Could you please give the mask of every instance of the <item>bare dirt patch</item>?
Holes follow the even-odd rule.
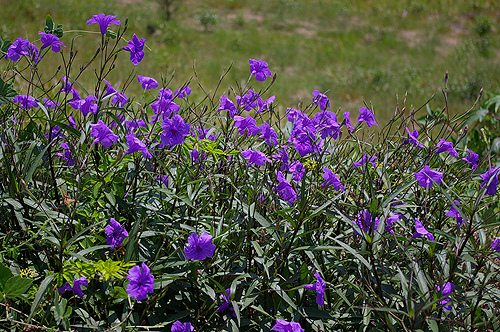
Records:
[[[398,32],[400,33],[399,34],[402,38],[408,45],[408,46],[412,48],[426,41],[426,39],[419,30],[402,30]]]

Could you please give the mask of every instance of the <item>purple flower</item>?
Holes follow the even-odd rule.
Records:
[[[372,127],[372,125],[378,126],[378,125],[375,120],[373,113],[368,108],[364,107],[363,107],[358,111],[361,113],[358,117],[357,121],[360,122],[366,122],[368,126],[368,127]]]
[[[71,151],[67,143],[62,143],[61,146],[64,150],[64,153],[56,153],[56,156],[60,157],[64,160],[66,161],[66,166],[73,166],[74,164],[73,160],[71,156]]]
[[[77,104],[74,106],[70,104],[75,101],[81,100],[81,98],[78,92],[78,91],[73,88],[72,87],[69,93],[73,94],[72,95],[72,98],[69,100],[67,100],[67,104],[68,102],[74,109],[78,109],[79,105],[80,104]]]
[[[298,110],[291,108],[287,108],[286,112],[285,113],[287,117],[288,121],[293,123],[297,120],[301,118],[306,117],[300,110]]]
[[[495,239],[491,245],[490,248],[500,254],[500,238],[496,239]]]
[[[126,290],[129,296],[139,301],[146,299],[148,293],[154,293],[154,276],[151,274],[150,269],[143,261],[141,264],[142,269],[136,265],[130,269],[127,278],[130,281],[128,285]]]
[[[139,75],[137,77],[139,83],[141,83],[144,90],[154,89],[158,87],[159,86],[158,82],[154,79],[153,78]]]
[[[287,146],[282,146],[282,149],[279,150],[278,154],[274,155],[272,155],[272,158],[278,160],[282,162],[281,170],[285,172],[288,168],[289,164],[289,156],[287,150]]]
[[[350,112],[347,111],[343,113],[344,118],[346,127],[349,128],[349,131],[353,132],[353,127],[350,121]]]
[[[401,201],[398,197],[394,197],[393,201],[392,202],[394,203],[391,203],[391,206],[395,206],[402,205],[405,203]]]
[[[181,89],[176,89],[176,90],[174,94],[176,96],[179,98],[183,99],[187,97],[187,96],[191,94],[192,90],[189,86],[186,86]]]
[[[249,112],[253,109],[255,109],[263,106],[264,102],[262,98],[261,98],[259,94],[250,89],[247,90],[248,93],[243,96],[236,96],[237,104],[242,106],[245,110]]]
[[[105,233],[107,236],[106,244],[111,246],[112,250],[120,246],[123,242],[126,237],[128,237],[128,233],[126,229],[118,222],[113,218],[110,218],[110,224],[105,227]]]
[[[449,217],[456,218],[457,225],[459,226],[469,219],[465,218],[465,220],[464,221],[464,217],[461,216],[453,204],[452,206],[451,204],[451,208],[445,215]],[[460,202],[456,200],[454,200],[454,202],[456,206],[460,205]]]
[[[224,301],[222,305],[217,308],[217,312],[222,312],[228,309],[228,308],[233,312],[233,316],[236,317],[235,312],[234,314],[234,309],[231,303],[230,290],[229,288],[225,290],[225,293],[227,294],[221,293],[221,295]]]
[[[394,230],[392,229],[391,225],[399,220],[399,218],[407,219],[401,214],[394,214],[386,219],[386,223],[385,230],[391,234],[394,234]]]
[[[453,148],[453,143],[451,142],[447,142],[446,140],[442,139],[440,139],[436,146],[440,148],[436,151],[436,154],[438,154],[445,151],[448,151],[451,156],[457,157],[459,156],[457,151]]]
[[[197,127],[192,130],[192,136],[197,138],[198,139],[207,139],[211,141],[213,141],[216,139],[215,135],[212,134],[208,135],[209,134],[211,130],[202,126],[201,127]]]
[[[10,45],[6,54],[5,58],[11,60],[15,62],[19,60],[21,56],[27,56],[29,55],[30,47],[30,42],[26,39],[19,37]]]
[[[204,260],[205,258],[209,258],[213,256],[215,250],[215,246],[212,242],[212,237],[209,233],[204,233],[198,236],[195,232],[188,237],[188,241],[189,245],[184,248],[185,259],[198,260]]]
[[[297,195],[291,185],[285,178],[282,172],[278,170],[277,175],[277,179],[279,183],[273,190],[278,192],[279,196],[286,201],[291,204],[295,203],[297,199]]]
[[[119,93],[107,80],[103,79],[107,86],[106,90],[106,94],[102,97],[105,97],[109,95],[114,94],[114,95],[111,101],[112,104],[120,106],[120,107],[124,105],[128,102],[128,97],[123,93]]]
[[[377,159],[377,157],[375,156],[368,156],[365,152],[361,159],[357,162],[353,162],[353,164],[359,174],[359,171],[358,167],[361,167],[367,164],[367,163],[371,163],[372,164],[374,168],[376,168],[376,164],[375,159]],[[365,173],[366,169],[364,166],[361,173]]]
[[[134,34],[132,40],[128,41],[128,45],[124,47],[123,46],[123,50],[130,52],[130,61],[135,65],[136,65],[140,62],[141,62],[144,57],[144,52],[143,50],[146,39],[139,39],[136,34]]]
[[[376,231],[380,222],[379,218],[375,217],[375,219],[368,210],[363,210],[365,211],[360,211],[357,218],[353,222],[357,225],[358,225],[362,232],[368,232],[372,234]],[[354,233],[359,236],[363,236],[355,229],[354,228]]]
[[[38,106],[37,100],[32,97],[28,95],[18,95],[13,98],[13,102],[16,103],[20,103],[21,108],[28,109],[39,107]]]
[[[312,120],[313,124],[317,127],[320,133],[322,138],[324,139],[328,136],[332,137],[333,139],[337,139],[339,132],[339,124],[337,123],[337,119],[336,114],[330,111],[323,111],[315,114]]]
[[[26,39],[21,38],[17,38],[9,47],[6,54],[5,58],[14,61],[14,62],[19,60],[21,56],[30,56],[35,63],[39,62],[41,59],[38,48]]]
[[[415,218],[415,224],[416,232],[413,234],[412,239],[414,239],[422,236],[426,236],[427,237],[429,241],[434,241],[434,237],[430,232],[426,230],[422,223],[421,223],[419,219]]]
[[[498,181],[498,175],[499,169],[493,167],[485,173],[479,175],[483,181],[483,182],[480,187],[480,189],[482,189],[484,185],[488,184],[487,189],[485,195],[495,195],[497,191]]]
[[[262,112],[264,110],[270,109],[270,108],[276,97],[275,96],[271,96],[271,97],[264,101],[262,103],[258,102],[259,109],[256,110],[256,114],[258,114]]]
[[[304,332],[304,330],[300,325],[298,322],[288,322],[284,320],[280,319],[276,319],[276,323],[271,329],[271,331],[284,332]]]
[[[261,135],[260,134],[259,139],[263,139],[265,140],[267,145],[269,146],[278,145],[277,134],[268,123],[264,121],[262,125],[259,127]]]
[[[251,75],[255,76],[256,80],[261,82],[266,80],[268,78],[265,76],[271,77],[271,72],[266,61],[260,60],[249,59],[250,69]]]
[[[460,160],[462,160],[468,162],[472,167],[472,171],[474,172],[477,168],[479,157],[475,152],[469,149],[467,149],[467,151],[469,154],[465,157]]]
[[[190,123],[185,123],[181,116],[177,114],[174,114],[171,119],[165,119],[161,126],[164,130],[160,137],[163,145],[167,146],[178,145],[183,144],[185,137],[190,134]]]
[[[143,157],[147,159],[152,158],[152,156],[145,144],[138,138],[136,137],[134,133],[130,133],[130,134],[126,136],[127,144],[129,148],[125,153],[126,155],[129,154],[139,151],[141,151],[143,155]]]
[[[68,118],[69,123],[67,124],[70,126],[76,129],[76,121],[73,115],[73,113],[71,113],[71,114]]]
[[[131,132],[140,127],[145,128],[147,128],[147,126],[144,120],[140,119],[135,119],[133,120],[129,120],[125,121],[124,126],[127,130],[127,132]],[[121,116],[117,116],[119,120],[123,123],[124,116],[122,114]],[[116,125],[116,124],[114,121],[113,123]]]
[[[169,176],[167,175],[161,177],[157,177],[157,180],[160,180],[168,189],[169,183]]]
[[[312,121],[315,126],[320,126],[328,122],[328,120],[332,120],[335,122],[337,121],[337,117],[335,113],[330,111],[323,111],[316,113],[313,118]]]
[[[57,102],[50,100],[46,98],[43,98],[42,101],[44,105],[47,109],[56,109],[56,108],[61,105]]]
[[[249,159],[248,163],[248,167],[249,167],[253,164],[257,165],[258,166],[262,166],[267,162],[271,162],[271,160],[267,158],[265,154],[263,152],[259,151],[255,151],[247,149],[247,150],[241,152],[242,156],[246,159]]]
[[[319,127],[320,134],[323,139],[326,139],[328,136],[334,138],[332,139],[337,139],[340,131],[339,128],[340,128],[339,124],[335,121],[331,120],[327,120],[327,122]]]
[[[408,137],[403,144],[407,144],[411,143],[414,144],[415,147],[419,148],[423,148],[423,144],[419,143],[417,139],[419,135],[417,130],[416,129],[411,133],[407,127],[405,127],[406,130],[408,134]]]
[[[318,271],[313,275],[317,278],[317,282],[314,284],[310,284],[304,285],[304,289],[305,288],[309,290],[315,291],[318,293],[316,298],[316,302],[319,306],[323,306],[324,304],[324,295],[326,287],[326,285],[320,275]]]
[[[53,52],[57,52],[56,53],[60,52],[61,48],[61,46],[66,47],[59,39],[57,36],[50,34],[45,33],[40,31],[39,34],[41,37],[42,46],[41,49],[48,48],[46,47],[51,47]]]
[[[333,185],[335,190],[340,190],[344,191],[344,187],[341,183],[337,176],[329,169],[327,167],[323,167],[323,172],[322,177],[326,180],[322,183],[322,187]]]
[[[318,90],[314,90],[312,94],[313,96],[313,100],[312,100],[315,105],[319,106],[321,111],[325,111],[329,106],[330,108],[330,103],[327,96],[324,94],[320,93],[320,91]]]
[[[29,47],[29,54],[32,58],[35,63],[38,63],[41,59],[41,55],[39,54],[39,50],[34,44],[30,44]]]
[[[120,21],[115,19],[117,15],[107,15],[107,16],[103,13],[97,15],[93,15],[91,19],[87,20],[87,24],[89,25],[95,23],[99,24],[101,34],[104,35],[106,34],[106,31],[110,24],[120,25]]]
[[[72,93],[72,87],[73,83],[70,83],[68,78],[65,75],[62,79],[64,84],[62,90],[61,88],[61,92],[70,93]]]
[[[299,154],[303,157],[309,153],[313,151],[312,140],[307,133],[303,132],[293,138],[293,143],[294,147]]]
[[[191,161],[196,164],[206,159],[206,154],[202,153],[201,155],[199,152],[196,148],[192,148],[194,149],[190,151]]]
[[[101,143],[105,147],[110,147],[113,143],[117,143],[119,137],[113,133],[111,129],[101,120],[97,120],[99,121],[95,124],[89,124],[92,128],[91,133],[90,131],[90,136],[95,137],[94,144]]]
[[[156,114],[163,114],[163,118],[168,118],[171,113],[177,113],[181,107],[174,103],[174,97],[170,89],[159,89],[159,97],[156,101],[151,104],[151,107]]]
[[[173,323],[171,330],[171,332],[190,332],[194,331],[194,327],[192,326],[190,322],[182,323],[179,321],[177,321]]]
[[[73,287],[70,286],[69,282],[68,282],[64,285],[63,286],[58,288],[58,293],[63,294],[67,291],[72,291],[81,298],[83,298],[83,293],[81,287],[82,286],[86,286],[88,285],[88,281],[85,277],[81,277],[73,280]]]
[[[49,138],[50,135],[52,140],[56,139],[60,137],[62,138],[64,137],[64,133],[61,131],[61,127],[57,126],[54,126],[51,131],[46,133],[44,136],[45,138]]]
[[[448,282],[447,282],[443,285],[441,295],[440,297],[447,297],[439,302],[440,305],[444,305],[450,302],[451,301],[448,297],[453,291],[455,287],[454,283]],[[443,307],[443,310],[447,310],[447,311],[451,310],[451,305],[447,305]],[[436,288],[438,292],[441,291],[441,287],[439,285],[435,285]]]
[[[299,161],[295,161],[290,165],[289,169],[289,173],[290,171],[293,175],[293,178],[295,182],[300,182],[302,179],[305,172],[305,168],[301,162]]]
[[[247,130],[246,134],[248,135],[246,136],[251,136],[257,135],[260,131],[259,127],[256,124],[256,120],[250,116],[244,117],[236,115],[235,114],[234,119],[235,121],[234,126],[238,128],[239,128],[238,131],[241,135],[245,135],[245,131]]]
[[[219,111],[228,111],[231,118],[235,118],[234,117],[238,112],[236,107],[232,101],[227,97],[224,95],[222,95],[220,99]]]
[[[311,140],[315,140],[317,131],[315,123],[305,115],[304,115],[300,117],[294,122],[293,128],[290,134],[290,138],[289,139],[290,141],[297,136],[298,136],[303,133],[307,134],[311,139]]]
[[[435,182],[439,185],[443,179],[443,173],[437,171],[431,170],[429,166],[425,165],[421,171],[414,174],[415,176],[416,181],[417,179],[419,185],[425,188],[432,188]]]
[[[98,100],[95,96],[89,95],[84,99],[80,99],[69,102],[70,106],[77,110],[80,110],[84,116],[84,117],[89,113],[97,114],[98,108],[99,108],[97,104],[94,103]]]

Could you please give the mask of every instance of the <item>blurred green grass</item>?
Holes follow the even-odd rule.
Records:
[[[488,93],[499,92],[500,52],[498,21],[500,10],[500,3],[496,1],[451,0],[431,1],[405,0],[358,1],[336,0],[253,0],[174,1],[175,12],[169,22],[159,0],[58,1],[53,0],[0,0],[2,11],[0,34],[4,39],[26,38],[36,41],[38,31],[43,30],[46,15],[50,14],[57,23],[62,23],[65,31],[77,30],[98,31],[98,26],[86,26],[86,21],[94,14],[102,13],[116,15],[123,22],[128,16],[130,26],[125,36],[130,39],[134,32],[141,38],[147,38],[145,59],[135,68],[128,60],[128,53],[122,53],[108,79],[119,89],[132,71],[159,79],[161,74],[169,78],[175,70],[175,75],[169,87],[175,90],[194,76],[194,64],[201,82],[206,91],[214,89],[224,68],[234,65],[222,84],[220,94],[231,85],[244,85],[249,74],[248,58],[266,60],[278,77],[270,92],[276,95],[279,108],[296,107],[301,102],[309,104],[313,90],[327,91],[333,109],[356,111],[366,103],[372,105],[380,122],[388,121],[395,108],[398,95],[400,103],[407,93],[407,106],[420,107],[432,94],[437,96],[430,102],[432,109],[444,106],[442,94],[445,70],[449,71],[449,104],[451,112],[463,112],[471,106],[481,87]],[[66,32],[61,40],[69,47],[73,37],[78,54],[74,71],[92,56],[100,41],[95,35],[82,32]],[[205,32],[197,16],[212,10],[218,22]],[[50,54],[43,64],[53,73],[60,61],[60,55]],[[89,70],[80,80],[85,87],[95,83],[95,75]],[[128,95],[140,94],[140,85],[134,81],[127,90]],[[200,99],[204,96],[193,80],[193,98]],[[267,84],[252,80],[253,89],[264,89]],[[4,69],[7,62],[1,61],[0,69]]]

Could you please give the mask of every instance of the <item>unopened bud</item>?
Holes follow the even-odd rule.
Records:
[[[466,124],[464,128],[462,128],[459,132],[459,137],[465,137],[467,134],[468,129],[468,125]]]
[[[118,154],[116,160],[118,161],[119,159],[120,161],[123,156],[124,152],[122,147],[120,147],[118,151]]]
[[[274,83],[277,77],[277,73],[275,72],[274,72],[271,83],[272,85]]]

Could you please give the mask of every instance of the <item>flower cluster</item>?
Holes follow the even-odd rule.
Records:
[[[58,293],[63,294],[67,291],[72,291],[78,296],[83,299],[83,292],[81,288],[82,286],[86,286],[88,285],[88,281],[85,277],[81,277],[73,280],[73,286],[71,286],[68,282],[61,287],[58,288]]]
[[[375,146],[359,145],[360,149],[344,149],[345,136],[354,143],[365,122],[368,127],[379,126],[371,109],[360,107],[355,127],[351,123],[349,111],[344,112],[342,122],[331,108],[327,94],[314,89],[309,107],[287,108],[281,119],[270,116],[278,106],[275,96],[265,97],[267,90],[256,90],[251,84],[258,85],[273,76],[266,61],[249,59],[250,75],[247,86],[236,93],[229,92],[211,99],[211,107],[218,112],[212,119],[194,111],[196,94],[186,83],[173,91],[150,77],[139,75],[121,88],[101,77],[93,96],[81,87],[73,76],[63,77],[54,94],[18,95],[12,99],[13,108],[31,114],[37,107],[65,115],[62,121],[52,121],[43,128],[42,142],[56,150],[56,163],[60,170],[84,170],[92,161],[96,165],[82,186],[86,192],[92,186],[97,207],[112,206],[123,225],[112,217],[104,228],[107,248],[98,255],[118,258],[125,253],[126,269],[112,276],[121,279],[112,294],[126,291],[129,297],[138,301],[150,300],[146,307],[152,310],[159,306],[165,293],[172,291],[165,279],[171,276],[160,262],[151,260],[164,254],[167,246],[151,245],[148,237],[175,231],[183,237],[190,230],[184,247],[169,239],[161,241],[174,249],[166,255],[165,264],[180,257],[172,266],[181,266],[179,274],[172,278],[172,289],[194,289],[219,303],[200,304],[201,313],[216,312],[233,322],[241,320],[240,313],[261,290],[249,291],[238,288],[257,278],[251,273],[235,277],[225,261],[245,269],[263,269],[268,276],[294,260],[271,260],[273,271],[269,273],[268,252],[260,252],[275,245],[283,256],[295,254],[293,245],[303,242],[309,236],[322,242],[315,250],[337,250],[324,244],[333,233],[350,255],[358,244],[371,255],[405,241],[412,255],[418,255],[417,245],[431,253],[447,234],[439,228],[444,224],[450,232],[463,232],[460,226],[475,221],[476,205],[472,199],[459,201],[447,182],[454,181],[454,174],[448,173],[448,162],[466,166],[462,172],[470,176],[472,187],[479,188],[477,201],[497,193],[499,168],[493,163],[484,174],[473,174],[478,168],[479,156],[475,152],[441,138],[438,142],[405,127],[395,144],[409,159],[428,151],[428,158],[410,164],[411,170],[401,168],[392,175],[384,169],[393,162]],[[297,291],[300,297],[314,291],[317,306],[331,305],[334,300],[326,290],[336,272],[313,261],[316,273],[310,285],[307,264],[317,257],[308,252],[300,266],[303,273],[287,280],[279,274],[278,280],[293,284],[289,292]],[[11,62],[21,61],[36,62],[50,52],[66,52],[64,43],[54,34],[40,32],[41,56],[38,47],[19,37],[5,53]],[[449,282],[431,280],[431,294],[444,311],[450,310],[457,275],[450,275]],[[144,59],[145,40],[134,35],[125,47],[115,49],[117,53],[126,54],[135,67]],[[236,252],[248,244],[248,256],[241,262],[225,257],[219,243],[232,240],[233,235],[244,239],[244,245],[231,247]],[[120,25],[115,16],[100,14],[88,19],[87,24],[98,24],[104,45],[113,34],[107,29],[113,24]],[[78,271],[75,279],[56,288],[61,295],[70,290],[81,298],[89,281]],[[274,326],[268,320],[264,329],[281,332],[304,332],[301,324],[277,318]],[[440,223],[433,223],[435,217],[411,198],[428,195],[440,201],[433,213],[439,208]],[[216,204],[207,208],[209,198],[224,194],[230,192],[219,205],[223,207],[244,206],[244,213],[228,213]],[[177,320],[171,326],[171,332],[192,332],[197,323]],[[145,222],[132,229],[130,238],[126,227],[132,224],[128,216],[141,208]],[[129,83],[143,88],[143,101],[128,97],[125,92]],[[338,224],[338,229],[324,227],[322,210]],[[481,244],[500,254],[500,238]],[[163,217],[186,221],[181,227],[163,222]],[[181,295],[179,300],[185,305],[199,298]],[[84,141],[91,147],[87,155],[82,156]],[[358,179],[369,179],[361,187],[355,187]],[[67,208],[72,213],[77,207],[67,203]],[[98,211],[88,216],[105,215]],[[289,122],[281,128],[282,119]],[[393,187],[393,176],[399,179]],[[65,193],[63,203],[70,200]],[[272,237],[264,233],[272,229]],[[340,242],[343,236],[350,242]],[[122,209],[125,204],[133,209]]]

